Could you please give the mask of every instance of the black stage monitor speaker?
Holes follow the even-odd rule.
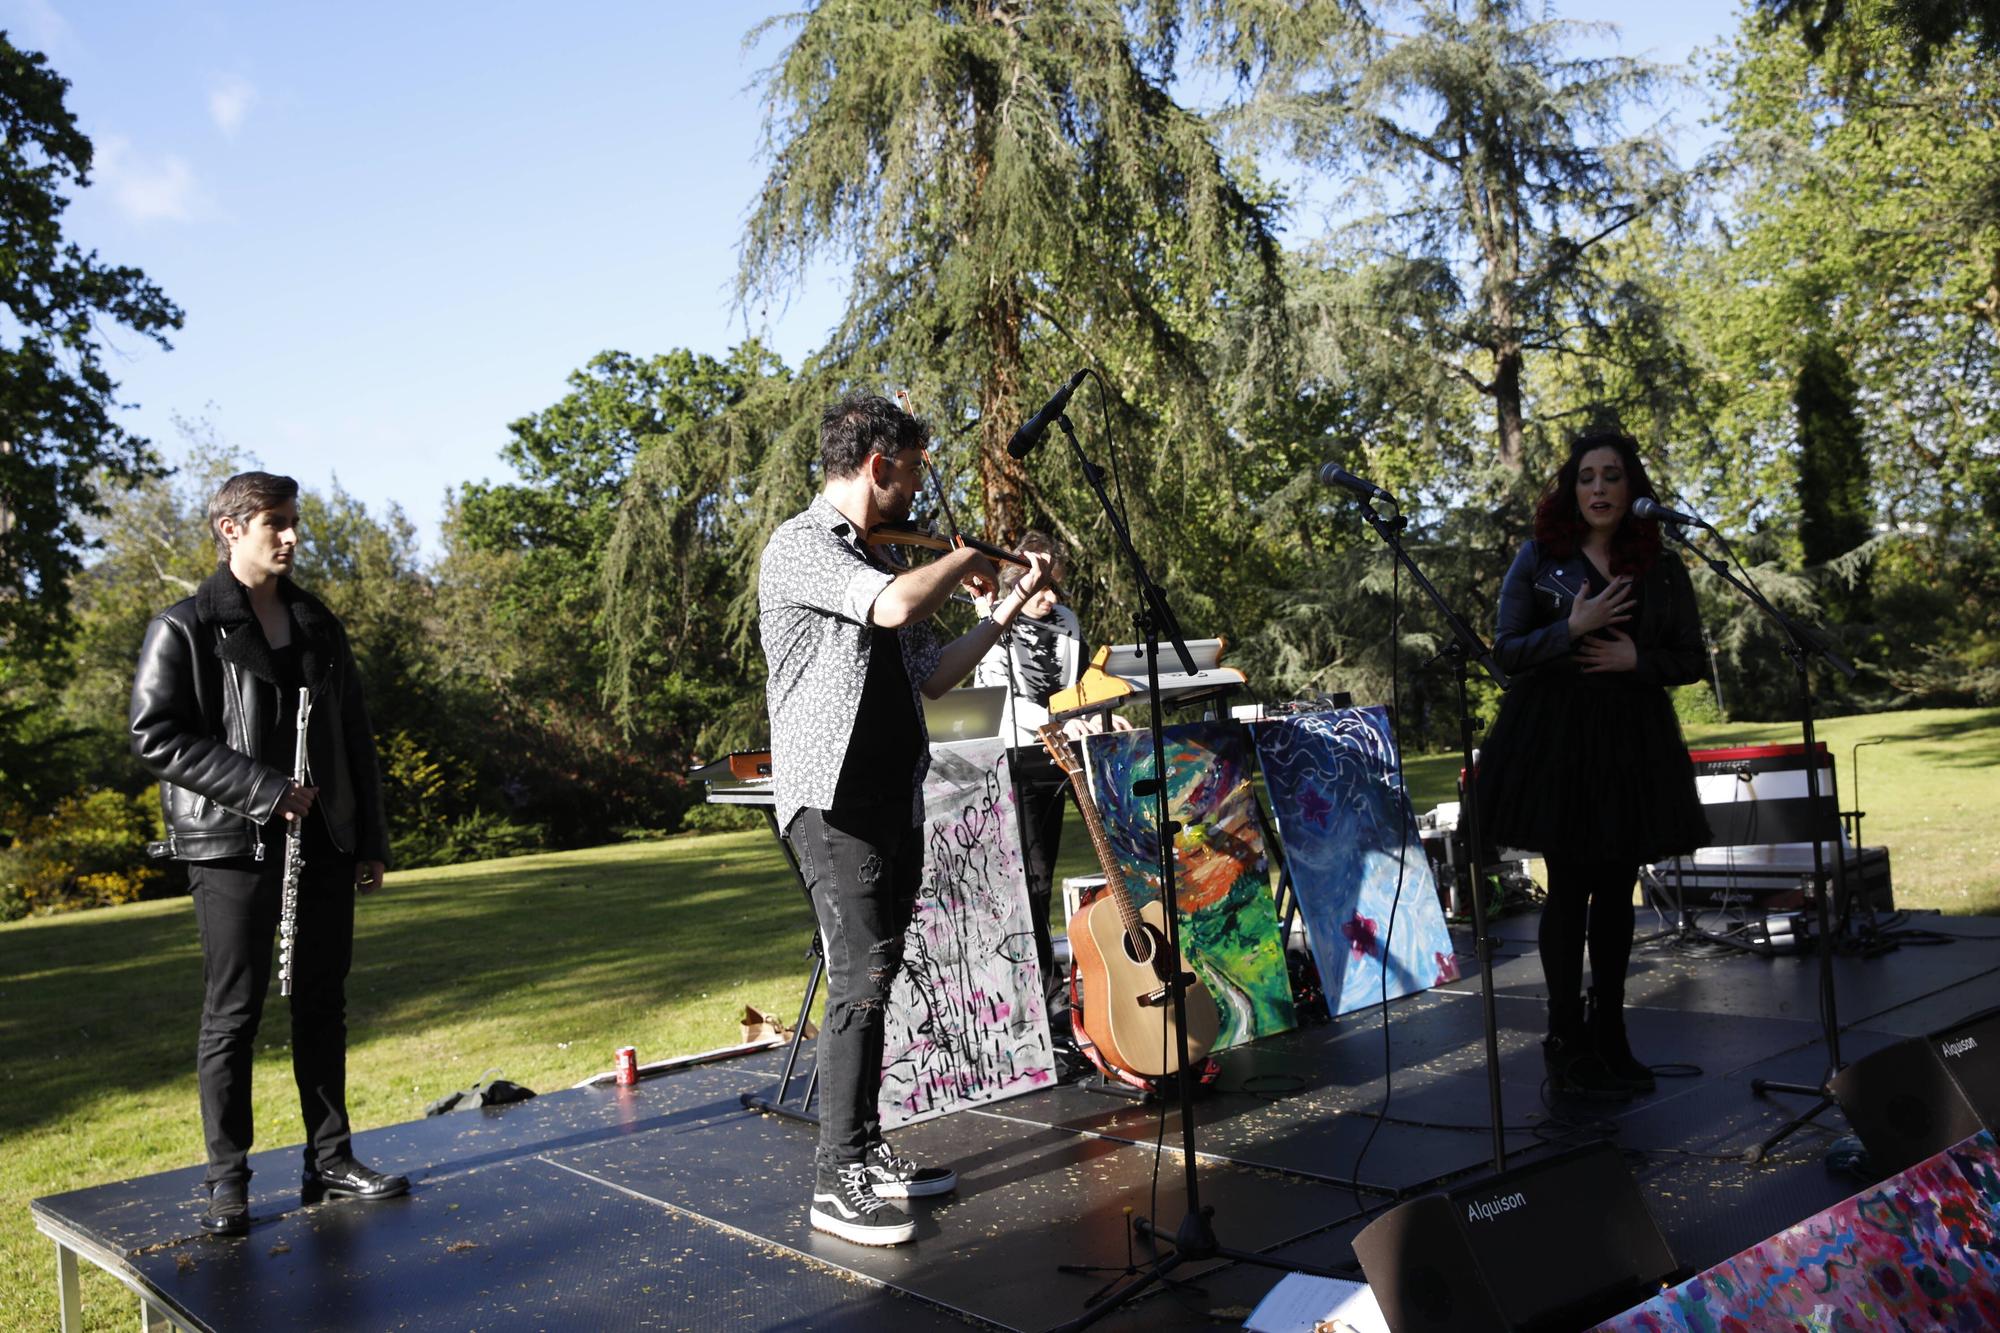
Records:
[[[1943,1030],[1881,1049],[1840,1071],[1829,1085],[1850,1123],[1867,1148],[1872,1166],[1883,1177],[1896,1174],[1984,1128],[2000,1132],[2000,1007],[1977,1014]]]
[[[1396,1333],[1505,1333],[1515,1330],[1571,1330],[1589,1326],[1657,1293],[1677,1263],[1616,1148],[1601,1142],[1393,1208],[1358,1234],[1352,1244],[1390,1328]]]

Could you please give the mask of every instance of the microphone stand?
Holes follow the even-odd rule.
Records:
[[[1120,1285],[1100,1291],[1086,1302],[1083,1315],[1056,1327],[1061,1330],[1083,1329],[1139,1295],[1183,1265],[1217,1258],[1324,1277],[1342,1277],[1332,1271],[1220,1245],[1213,1226],[1214,1206],[1201,1204],[1186,1020],[1185,988],[1196,978],[1182,971],[1168,985],[1178,1045],[1178,1084],[1186,1213],[1172,1236],[1164,1235],[1149,1218],[1133,1216],[1129,1225],[1138,1236],[1166,1246],[1166,1253],[1156,1253],[1150,1265]],[[1158,663],[1162,635],[1170,642],[1185,673],[1194,674],[1195,667],[1177,619],[1163,589],[1153,579],[1132,542],[1128,528],[1104,488],[1105,471],[1085,456],[1066,413],[1054,418],[1069,441],[1084,478],[1097,499],[1140,594],[1141,608],[1134,619],[1144,641],[1154,766],[1153,777],[1135,784],[1135,793],[1155,799],[1159,875],[1170,957],[1182,958],[1175,884],[1173,834],[1177,828],[1169,819],[1164,709]]]
[[[1676,524],[1661,522],[1660,529],[1738,591],[1783,632],[1785,652],[1793,664],[1805,757],[1812,840],[1817,925],[1820,1010],[1828,1069],[1818,1086],[1752,1078],[1750,1085],[1754,1096],[1776,1091],[1817,1097],[1813,1106],[1743,1153],[1746,1162],[1758,1163],[1778,1144],[1836,1104],[1828,1085],[1844,1066],[1840,1053],[1832,934],[1822,831],[1818,826],[1821,811],[1820,752],[1816,736],[1809,667],[1815,656],[1851,680],[1856,671],[1815,633],[1772,605],[1754,585],[1736,575],[1726,560],[1705,555]],[[1832,822],[1836,871],[1845,896],[1846,857],[1839,845],[1840,829],[1837,813]]]
[[[1364,520],[1373,528],[1444,620],[1452,638],[1439,655],[1451,663],[1458,698],[1461,753],[1466,778],[1463,807],[1468,852],[1475,945],[1480,972],[1493,1168],[1497,1172],[1507,1169],[1492,957],[1482,870],[1484,849],[1479,818],[1473,741],[1476,725],[1468,694],[1468,666],[1475,662],[1504,690],[1510,681],[1480,637],[1452,608],[1409,555],[1400,538],[1409,520],[1395,511],[1385,518],[1369,500],[1361,504]]]

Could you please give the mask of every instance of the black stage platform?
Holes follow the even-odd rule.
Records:
[[[742,1109],[738,1095],[771,1086],[781,1052],[675,1071],[633,1087],[561,1091],[504,1109],[454,1114],[368,1132],[357,1143],[366,1161],[415,1178],[410,1197],[381,1204],[298,1205],[296,1147],[257,1155],[250,1236],[228,1241],[199,1234],[198,1167],[36,1200],[35,1224],[57,1242],[73,1319],[76,1257],[104,1266],[140,1296],[144,1318],[208,1330],[412,1328],[809,1329],[1045,1328],[1078,1314],[1099,1280],[1057,1273],[1058,1262],[1124,1265],[1127,1213],[1152,1214],[1161,1110],[1066,1086],[914,1126],[896,1137],[905,1152],[955,1164],[963,1181],[955,1197],[911,1204],[920,1226],[915,1244],[874,1251],[812,1233],[804,1215],[813,1130]],[[1823,1072],[1814,960],[1640,950],[1631,979],[1633,1045],[1651,1062],[1699,1065],[1699,1076],[1662,1079],[1657,1094],[1620,1105],[1547,1107],[1541,1099],[1539,974],[1529,917],[1500,922],[1496,980],[1511,1164],[1604,1134],[1622,1146],[1682,1264],[1703,1268],[1857,1190],[1820,1162],[1828,1138],[1847,1130],[1836,1110],[1754,1167],[1739,1155],[1795,1112],[1801,1099],[1751,1095],[1751,1077],[1816,1082]],[[1349,1181],[1385,1087],[1379,1010],[1228,1052],[1216,1088],[1198,1099],[1203,1190],[1224,1244],[1331,1266],[1350,1265],[1353,1232],[1396,1198],[1483,1168],[1488,1147],[1477,976],[1390,1005],[1394,1100],[1352,1186]],[[1920,917],[1951,942],[1836,963],[1847,1060],[2000,1002],[2000,920]],[[1257,1267],[1188,1268],[1190,1282],[1113,1313],[1100,1327],[1166,1329],[1238,1326],[1279,1275]],[[1182,1215],[1178,1157],[1159,1159],[1156,1217],[1170,1233]],[[1166,1109],[1165,1143],[1179,1145],[1176,1112]]]

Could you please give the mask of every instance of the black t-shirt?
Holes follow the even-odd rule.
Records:
[[[279,705],[272,719],[263,750],[266,760],[289,778],[294,773],[299,690],[305,687],[303,660],[299,643],[295,640],[271,652],[277,675],[276,687]],[[304,853],[308,861],[323,861],[333,858],[335,852],[326,821],[316,805],[306,820]],[[281,818],[273,818],[263,828],[264,842],[275,845],[281,853],[288,822]],[[311,774],[307,785],[318,785],[329,775]]]
[[[868,671],[833,801],[835,808],[882,805],[908,805],[923,738],[897,632],[875,626],[872,631]]]

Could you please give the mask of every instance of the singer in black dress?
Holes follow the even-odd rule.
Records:
[[[1653,1088],[1651,1070],[1633,1056],[1624,1030],[1623,1001],[1635,919],[1634,890],[1638,865],[1693,851],[1710,838],[1669,688],[1702,679],[1704,655],[1699,613],[1689,575],[1678,557],[1663,551],[1658,523],[1631,515],[1632,501],[1655,494],[1630,436],[1608,430],[1579,436],[1537,507],[1534,539],[1524,545],[1504,577],[1493,650],[1512,682],[1479,758],[1477,784],[1482,824],[1490,843],[1539,852],[1547,866],[1548,892],[1538,938],[1549,995],[1548,1072],[1558,1092],[1616,1099]],[[1586,945],[1593,981],[1587,1010],[1582,975]]]

